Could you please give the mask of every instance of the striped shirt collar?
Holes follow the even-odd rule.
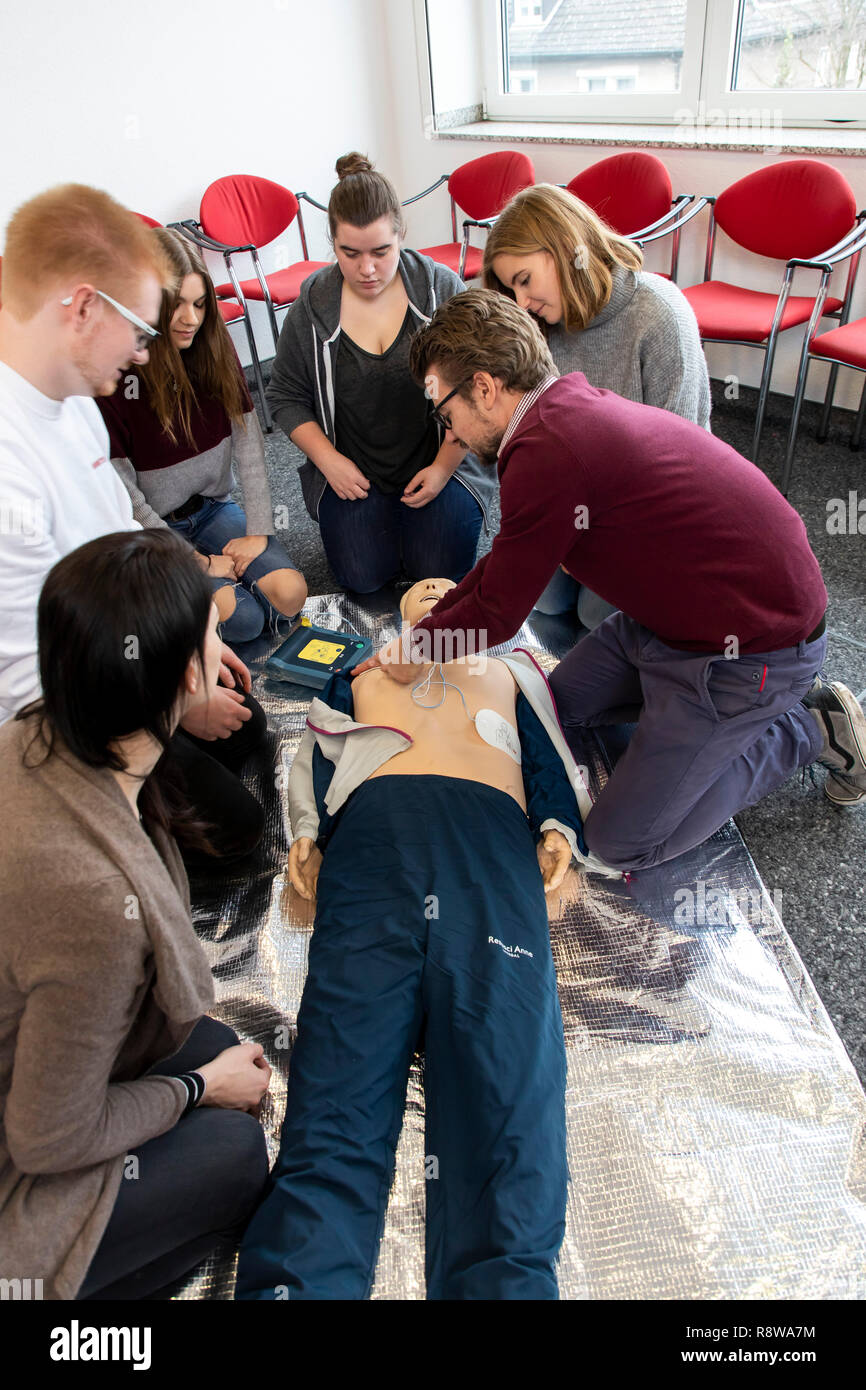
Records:
[[[497,452],[497,458],[501,457],[502,452],[513,436],[523,418],[544,392],[558,380],[558,376],[548,375],[532,390],[523,394],[518,402],[508,426],[504,434]]]

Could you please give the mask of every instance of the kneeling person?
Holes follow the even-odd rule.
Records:
[[[585,857],[576,768],[558,725],[545,679],[527,653],[500,659],[482,657],[425,666],[411,690],[374,669],[354,682],[338,675],[310,706],[308,725],[288,783],[293,840],[289,864],[290,879],[302,896],[318,902],[288,1087],[287,1110],[269,1195],[248,1228],[239,1265],[239,1299],[310,1299],[365,1298],[372,1284],[413,1053],[425,1050],[426,1152],[437,1159],[438,1176],[426,1188],[426,1296],[436,1299],[552,1299],[558,1295],[553,1265],[563,1237],[567,1179],[564,1112],[565,1054],[544,893],[560,885],[573,854]],[[416,623],[452,585],[450,580],[424,580],[403,596],[402,617]]]

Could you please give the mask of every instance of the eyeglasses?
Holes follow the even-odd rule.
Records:
[[[146,349],[150,339],[160,336],[159,331],[154,328],[110,296],[97,289],[96,293],[118,311],[122,317],[142,331],[135,336],[135,351],[140,352]],[[60,301],[64,307],[68,307],[72,302],[72,295]]]
[[[474,379],[474,372],[472,376],[464,379],[461,383],[445,396],[438,406],[433,405],[432,400],[430,403],[430,413],[433,419],[447,431],[451,431],[452,426],[450,418],[442,414],[442,407],[446,405],[467,383]]]

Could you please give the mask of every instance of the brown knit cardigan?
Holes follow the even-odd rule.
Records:
[[[88,768],[62,749],[43,762],[33,717],[0,726],[0,1233],[0,1279],[41,1279],[44,1299],[74,1299],[112,1213],[128,1151],[173,1127],[185,1107],[185,1087],[177,1079],[144,1075],[149,1067],[178,1049],[213,1001],[213,976],[190,919],[188,885],[176,844],[156,828],[148,836],[110,771]]]

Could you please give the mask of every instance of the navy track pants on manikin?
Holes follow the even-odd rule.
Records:
[[[451,777],[387,775],[367,781],[350,796],[326,849],[318,884],[318,907],[290,1072],[281,1147],[268,1194],[246,1230],[238,1268],[238,1299],[364,1299],[372,1287],[413,1053],[421,1044],[425,1050],[427,1298],[434,1299],[556,1299],[554,1264],[564,1233],[567,1176],[564,1109],[565,1053],[542,881],[528,820],[512,797],[484,784]]]

